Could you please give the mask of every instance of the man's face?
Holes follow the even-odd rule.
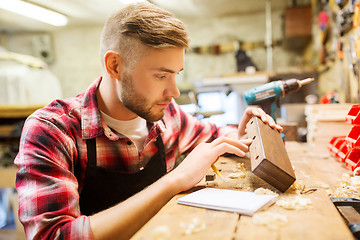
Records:
[[[157,121],[163,118],[165,110],[172,99],[179,96],[179,91],[176,85],[175,75],[183,69],[184,57],[184,48],[169,48],[167,49],[149,49],[147,53],[137,62],[135,67],[128,72],[124,71],[121,80],[122,87],[120,95],[120,99],[123,105],[137,115],[151,122]]]

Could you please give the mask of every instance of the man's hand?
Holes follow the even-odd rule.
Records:
[[[254,116],[261,118],[261,120],[265,123],[269,124],[270,127],[275,128],[279,131],[282,132],[283,130],[283,128],[275,123],[274,119],[269,115],[265,113],[262,109],[253,107],[250,107],[246,109],[244,114],[241,120],[240,121],[238,128],[238,135],[239,139],[242,139],[246,137],[246,125],[250,119]]]
[[[245,157],[245,152],[248,152],[248,147],[252,140],[248,139],[243,140],[239,140],[227,137],[220,137],[209,143],[200,143],[182,162],[176,169],[169,173],[179,181],[179,192],[184,191],[192,187],[196,184],[201,181],[201,180],[207,172],[213,163],[216,162],[220,155],[225,153],[229,153],[234,154],[241,157]]]

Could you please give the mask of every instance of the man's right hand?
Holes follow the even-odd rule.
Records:
[[[202,143],[197,146],[183,161],[178,167],[168,174],[177,179],[179,189],[178,190],[179,192],[184,191],[189,189],[198,183],[205,175],[213,163],[215,163],[221,154],[228,153],[234,154],[240,157],[244,157],[246,152],[248,152],[248,147],[252,141],[251,139],[245,139],[239,140],[227,137],[220,137],[209,143]]]

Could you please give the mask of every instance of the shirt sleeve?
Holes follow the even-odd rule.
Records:
[[[30,116],[27,120],[24,126],[20,142],[19,152],[14,162],[18,167],[16,182],[16,186],[19,197],[19,218],[23,225],[28,239],[92,239],[89,218],[80,214],[79,204],[78,181],[74,174],[74,160],[77,159],[77,153],[75,141],[71,137],[70,132],[75,130],[57,122],[44,119],[39,116]]]
[[[225,136],[232,132],[237,131],[236,127],[230,126],[219,127],[214,124],[210,123],[206,121],[202,121],[191,115],[186,113],[181,110],[180,106],[175,103],[174,106],[177,112],[180,119],[179,142],[179,148],[181,153],[189,152],[195,148],[199,143],[204,142],[209,142],[216,138],[221,136]]]

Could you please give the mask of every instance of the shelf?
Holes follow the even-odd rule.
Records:
[[[42,105],[32,105],[28,106],[14,105],[0,105],[0,118],[26,118],[36,110],[45,106]]]

